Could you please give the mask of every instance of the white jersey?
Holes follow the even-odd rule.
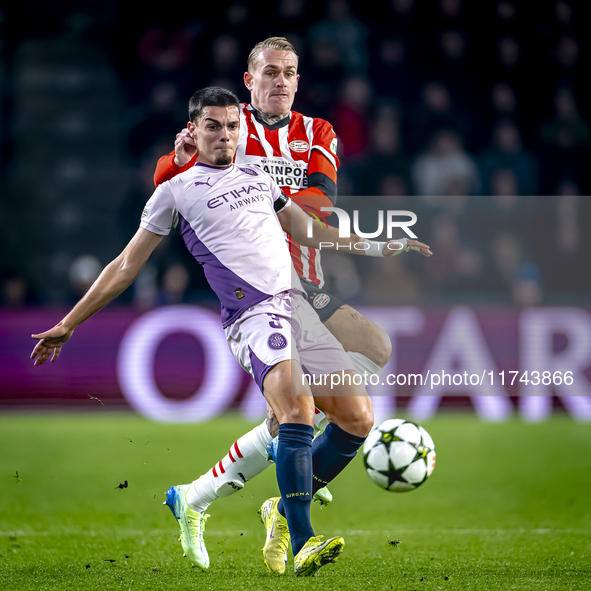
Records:
[[[245,310],[277,294],[292,289],[303,290],[294,268],[277,213],[292,204],[289,200],[285,203],[282,191],[267,174],[254,166],[238,166],[234,164],[221,168],[198,163],[194,167],[158,186],[143,211],[140,227],[160,235],[168,235],[172,226],[177,226],[188,250],[203,267],[208,282],[220,300],[222,307],[222,323],[224,328],[230,325],[242,315]]]

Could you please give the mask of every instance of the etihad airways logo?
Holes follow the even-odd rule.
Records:
[[[263,191],[269,191],[269,186],[265,183],[261,182],[243,186],[239,189],[232,190],[212,198],[207,203],[207,207],[210,209],[214,209],[227,203],[230,203],[230,209],[232,210],[249,204],[256,201],[261,201],[264,197],[260,195],[250,195],[252,191],[259,193]]]

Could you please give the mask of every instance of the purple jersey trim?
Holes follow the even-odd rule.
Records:
[[[272,369],[273,366],[266,365],[264,362],[259,359],[249,346],[248,347],[251,364],[252,373],[254,377],[255,381],[262,393],[263,391],[263,381],[268,372]]]
[[[233,323],[243,314],[245,310],[273,296],[272,295],[261,292],[222,264],[219,260],[203,243],[197,236],[193,229],[183,216],[179,214],[178,230],[187,248],[196,261],[203,266],[204,272],[209,284],[219,298],[222,307],[221,314],[223,329]]]

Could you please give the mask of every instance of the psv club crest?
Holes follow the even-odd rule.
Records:
[[[312,304],[313,302],[313,307],[316,309],[321,309],[327,306],[331,299],[329,295],[325,293],[318,293],[314,298]]]
[[[293,141],[289,143],[289,146],[292,151],[297,153],[301,153],[308,152],[310,147],[308,143],[306,141],[298,140],[293,140]]]

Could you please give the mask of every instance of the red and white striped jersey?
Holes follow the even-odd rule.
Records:
[[[336,173],[339,163],[336,155],[337,147],[337,138],[332,126],[324,120],[305,116],[291,110],[289,122],[275,129],[264,125],[256,119],[251,106],[241,104],[241,130],[235,159],[236,163],[249,163],[260,167],[271,176],[287,195],[308,188],[308,164],[313,150],[318,150],[332,165]],[[319,250],[299,245],[288,237],[293,263],[299,276],[321,286],[324,282]]]
[[[337,137],[331,125],[325,120],[305,116],[292,110],[289,119],[272,126],[261,123],[255,116],[253,107],[242,103],[240,107],[240,135],[234,163],[256,165],[269,174],[289,197],[302,191],[307,195],[305,204],[310,209],[314,209],[314,201],[324,197],[324,193],[314,186],[315,191],[310,190],[309,175],[315,175],[334,185],[336,193],[336,174],[339,164],[337,153]],[[301,246],[288,237],[290,250],[295,269],[299,276],[319,286],[324,284],[320,253],[317,249]],[[174,152],[159,160],[155,176],[156,185],[195,165],[195,157],[184,167],[177,167],[174,163]]]

